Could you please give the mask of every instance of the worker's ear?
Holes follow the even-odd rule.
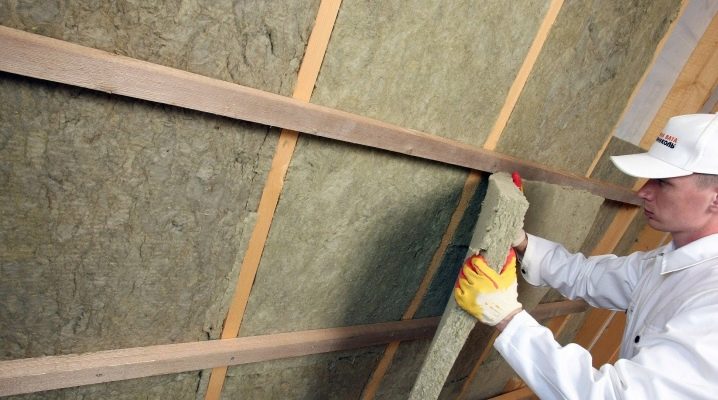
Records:
[[[711,201],[709,205],[709,210],[711,213],[718,214],[718,186],[716,186],[712,192],[712,197]]]

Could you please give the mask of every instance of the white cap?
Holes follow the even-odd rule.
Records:
[[[647,153],[618,156],[612,156],[611,160],[618,169],[627,174],[636,177],[653,179],[685,176],[695,173],[713,174],[718,175],[718,114],[690,114],[671,118]]]

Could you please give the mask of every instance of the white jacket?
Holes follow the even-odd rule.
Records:
[[[523,263],[532,280],[552,286],[569,298],[581,298],[596,307],[627,311],[627,324],[618,361],[613,365],[605,364],[598,370],[592,367],[590,353],[574,343],[563,347],[555,341],[551,332],[540,325],[524,311],[514,317],[495,342],[495,347],[535,393],[542,399],[651,399],[718,399],[718,233],[676,249],[672,243],[649,252],[637,252],[626,257],[602,256],[585,258],[582,254],[571,254],[560,245],[531,235]]]

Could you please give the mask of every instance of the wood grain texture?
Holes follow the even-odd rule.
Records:
[[[348,327],[285,333],[252,337],[153,346],[95,352],[86,354],[43,357],[0,362],[0,396],[25,393],[128,379],[210,368],[218,366],[235,365],[373,346],[395,341],[431,338],[439,322],[439,317],[421,319]]]
[[[260,336],[142,347],[94,352],[77,355],[54,356],[4,361],[0,362],[0,396],[25,393],[165,374],[182,372],[229,365],[236,365],[345,350],[410,340],[426,339],[432,337],[440,321],[438,317],[327,329],[292,332]],[[531,313],[537,319],[551,315],[579,312],[581,305],[573,300],[538,305]]]
[[[552,0],[548,10],[526,56],[520,69],[511,87],[496,121],[483,147],[488,150],[494,150],[517,102],[547,38],[550,31],[563,4],[563,0]]]
[[[242,260],[240,272],[221,335],[222,339],[238,337],[239,332],[251,291],[283,186],[287,170],[291,161],[299,136],[295,130],[283,129],[280,135],[275,153],[258,208],[258,219],[254,226],[247,250]],[[323,0],[320,4],[314,27],[308,41],[304,57],[298,73],[296,85],[292,97],[298,100],[306,102],[310,100],[321,66],[342,0]],[[216,400],[220,397],[227,370],[227,366],[221,366],[212,370],[205,398],[207,400]]]
[[[618,348],[620,348],[621,341],[626,322],[626,314],[622,312],[614,312],[610,321],[606,326],[601,335],[591,348],[592,359],[593,367],[598,369],[603,365],[610,362],[611,358]]]
[[[583,189],[605,198],[631,204],[640,204],[633,191],[619,186],[548,168],[540,164],[519,159],[452,140],[405,128],[349,113],[254,89],[166,67],[0,26],[0,46],[3,50],[3,56],[0,60],[0,70],[12,73],[205,112],[366,146],[486,172],[517,171],[526,179],[536,180]]]
[[[678,17],[671,25],[669,30],[659,46],[653,61],[647,72],[638,86],[638,90],[632,97],[630,108],[626,110],[616,129],[615,136],[639,146],[643,137],[649,130],[653,118],[661,107],[684,66],[710,22],[718,10],[718,2],[711,0],[684,0]]]
[[[637,114],[637,110],[642,109],[647,103],[656,102],[658,98],[647,98],[649,91],[654,90],[659,85],[663,85],[663,82],[656,82],[656,71],[659,70],[656,65],[657,60],[663,55],[666,44],[671,38],[671,45],[676,42],[673,33],[678,25],[685,25],[687,22],[685,13],[688,2],[683,2],[679,11],[679,17],[674,20],[670,25],[666,33],[658,44],[650,65],[644,72],[639,81],[635,86],[619,119],[611,134],[607,136],[602,146],[596,154],[593,161],[584,176],[591,176],[607,149],[613,137],[625,139],[635,136],[636,132],[627,132],[627,129],[635,129],[636,124],[648,117],[645,113]],[[665,61],[660,65],[665,65]],[[650,80],[650,84],[646,82]]]
[[[640,145],[643,149],[648,149],[667,122],[672,116],[698,112],[710,97],[718,81],[718,69],[716,65],[718,61],[718,16],[716,16],[708,26],[684,66],[663,103],[654,117],[649,127],[641,140]]]

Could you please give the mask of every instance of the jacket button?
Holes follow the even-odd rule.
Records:
[[[640,335],[637,335],[634,339],[634,343],[639,343],[640,339]]]

